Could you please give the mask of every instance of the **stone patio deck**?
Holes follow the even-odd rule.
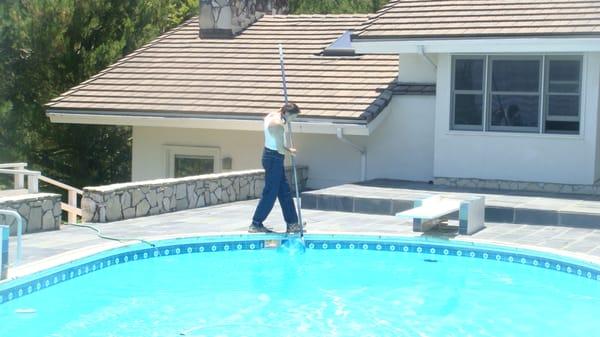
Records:
[[[584,228],[600,229],[600,200],[598,196],[528,192],[515,192],[486,189],[472,189],[448,187],[423,183],[380,179],[357,184],[347,184],[319,190],[302,193],[303,208],[311,209],[391,215],[404,210],[412,208],[413,202],[433,195],[441,195],[445,197],[459,199],[474,195],[481,195],[485,197],[486,209],[486,222],[494,222],[520,224],[562,226]]]
[[[411,221],[400,219],[393,216],[314,210],[304,210],[303,215],[308,224],[306,229],[308,234],[325,234],[347,233],[377,235],[421,236],[430,239],[471,241],[486,243],[492,243],[538,249],[584,259],[591,262],[600,264],[600,229],[499,223],[488,222],[485,229],[471,236],[458,236],[451,220],[448,226],[427,234],[413,233]],[[106,235],[123,238],[133,238],[150,240],[163,237],[191,236],[213,234],[240,234],[245,233],[258,200],[251,200],[160,215],[102,224],[92,224]],[[39,268],[31,267],[49,260],[57,260],[87,249],[101,250],[118,246],[116,242],[98,238],[93,230],[69,225],[65,225],[58,231],[44,232],[24,235],[23,246],[24,255],[21,266],[12,270],[19,275],[25,274]],[[282,218],[280,210],[277,205],[265,224],[279,231],[283,231]],[[11,240],[11,261],[15,256],[15,241],[14,236]],[[16,275],[9,270],[9,276]]]

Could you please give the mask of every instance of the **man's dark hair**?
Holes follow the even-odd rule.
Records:
[[[288,103],[283,105],[281,109],[281,113],[284,113],[288,115],[295,115],[300,113],[300,108],[294,103],[288,102]]]

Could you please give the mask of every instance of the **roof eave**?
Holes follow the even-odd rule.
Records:
[[[53,123],[79,124],[106,125],[136,126],[205,129],[229,130],[262,131],[263,121],[262,116],[225,116],[191,115],[155,114],[151,115],[145,114],[137,114],[130,112],[121,112],[107,113],[103,111],[97,111],[89,110],[83,111],[55,109],[48,109],[46,114]],[[357,119],[303,118],[299,118],[293,122],[293,131],[297,133],[318,134],[336,134],[338,128],[343,128],[345,134],[366,136],[370,134],[370,129],[366,120]]]
[[[521,36],[452,36],[424,37],[364,36],[353,36],[352,45],[358,54],[390,54],[419,53],[422,46],[429,53],[501,53],[538,52],[600,52],[600,35],[588,35],[533,35]]]

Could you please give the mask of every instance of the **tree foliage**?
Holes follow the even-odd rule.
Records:
[[[131,163],[130,128],[109,126],[51,124],[45,114],[44,104],[68,89],[82,82],[125,55],[187,18],[196,14],[198,0],[3,0],[0,4],[0,121],[0,162],[24,161],[30,163],[30,168],[42,170],[44,174],[77,186],[109,183],[129,180]]]
[[[376,11],[388,1],[386,0],[289,0],[289,5],[291,14],[323,14],[366,13],[371,13]]]
[[[40,170],[46,175],[78,187],[126,181],[130,180],[131,162],[131,129],[126,127],[85,125],[54,124],[46,117],[44,103],[86,80],[123,56],[186,19],[197,14],[199,0],[1,0],[0,8],[0,162],[28,161],[30,169]],[[290,0],[289,4],[292,14],[375,12],[386,0]],[[6,181],[7,176],[0,174],[0,186]]]

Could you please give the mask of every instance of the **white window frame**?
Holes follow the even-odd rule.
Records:
[[[463,131],[483,131],[486,121],[485,112],[487,101],[487,97],[486,93],[487,89],[487,81],[485,80],[487,77],[487,56],[483,55],[462,55],[460,56],[452,57],[451,64],[452,71],[451,78],[451,117],[450,122],[452,130]],[[455,90],[455,71],[456,59],[481,60],[483,61],[483,67],[482,90]],[[482,96],[482,113],[483,113],[481,126],[475,125],[455,124],[455,102],[457,94],[480,95]]]
[[[488,75],[486,79],[483,79],[487,82],[485,95],[488,96],[486,100],[487,104],[484,108],[484,112],[487,122],[485,126],[485,131],[498,132],[514,132],[539,133],[541,128],[540,121],[540,116],[543,109],[542,104],[544,92],[543,93],[544,81],[544,59],[542,56],[522,55],[501,55],[499,56],[491,55],[486,57],[488,69],[486,73]],[[538,89],[537,93],[529,92],[516,92],[518,91],[501,92],[492,90],[493,64],[495,60],[518,61],[530,61],[532,60],[539,61],[538,72]],[[538,96],[537,127],[517,126],[492,126],[492,106],[493,102],[492,97],[495,95],[509,95],[532,96]]]
[[[210,157],[214,157],[213,173],[219,173],[222,171],[221,166],[221,153],[220,148],[216,147],[197,146],[185,145],[163,145],[166,157],[166,173],[169,178],[175,178],[175,157],[178,155],[187,156]]]
[[[583,70],[584,64],[582,56],[574,55],[555,55],[545,56],[544,73],[545,78],[547,79],[544,84],[544,98],[543,102],[544,104],[542,125],[544,134],[546,131],[546,121],[556,121],[579,122],[579,133],[581,133],[582,121],[582,110],[583,104],[582,100],[583,94],[583,77],[584,73]],[[549,79],[550,61],[558,60],[579,61],[580,69],[578,88],[578,93],[550,93],[549,87],[550,83]],[[549,99],[551,95],[568,96],[579,96],[578,116],[552,116],[548,115],[549,109]],[[554,134],[561,134],[558,132],[551,132]],[[566,134],[572,134],[571,132]]]
[[[586,80],[586,74],[585,69],[587,65],[586,58],[581,54],[564,54],[457,54],[451,55],[450,66],[450,116],[449,131],[453,133],[467,134],[475,134],[483,132],[497,135],[510,134],[549,136],[583,137],[584,131],[584,116],[583,112],[585,97],[584,84]],[[491,75],[492,59],[531,59],[538,58],[541,60],[540,83],[540,99],[538,115],[539,122],[537,128],[527,127],[514,127],[502,128],[494,127],[494,130],[490,130],[491,120]],[[485,60],[484,76],[483,123],[483,128],[471,126],[468,129],[461,125],[455,125],[455,105],[454,98],[456,94],[454,89],[455,73],[455,59],[480,59],[482,58]],[[549,84],[548,80],[549,64],[549,60],[562,60],[560,59],[573,60],[578,60],[580,64],[579,85],[579,105],[578,116],[566,118],[562,117],[547,119],[548,101],[548,88]],[[575,133],[557,133],[553,132],[547,133],[545,129],[546,120],[560,120],[579,121],[579,130]]]

